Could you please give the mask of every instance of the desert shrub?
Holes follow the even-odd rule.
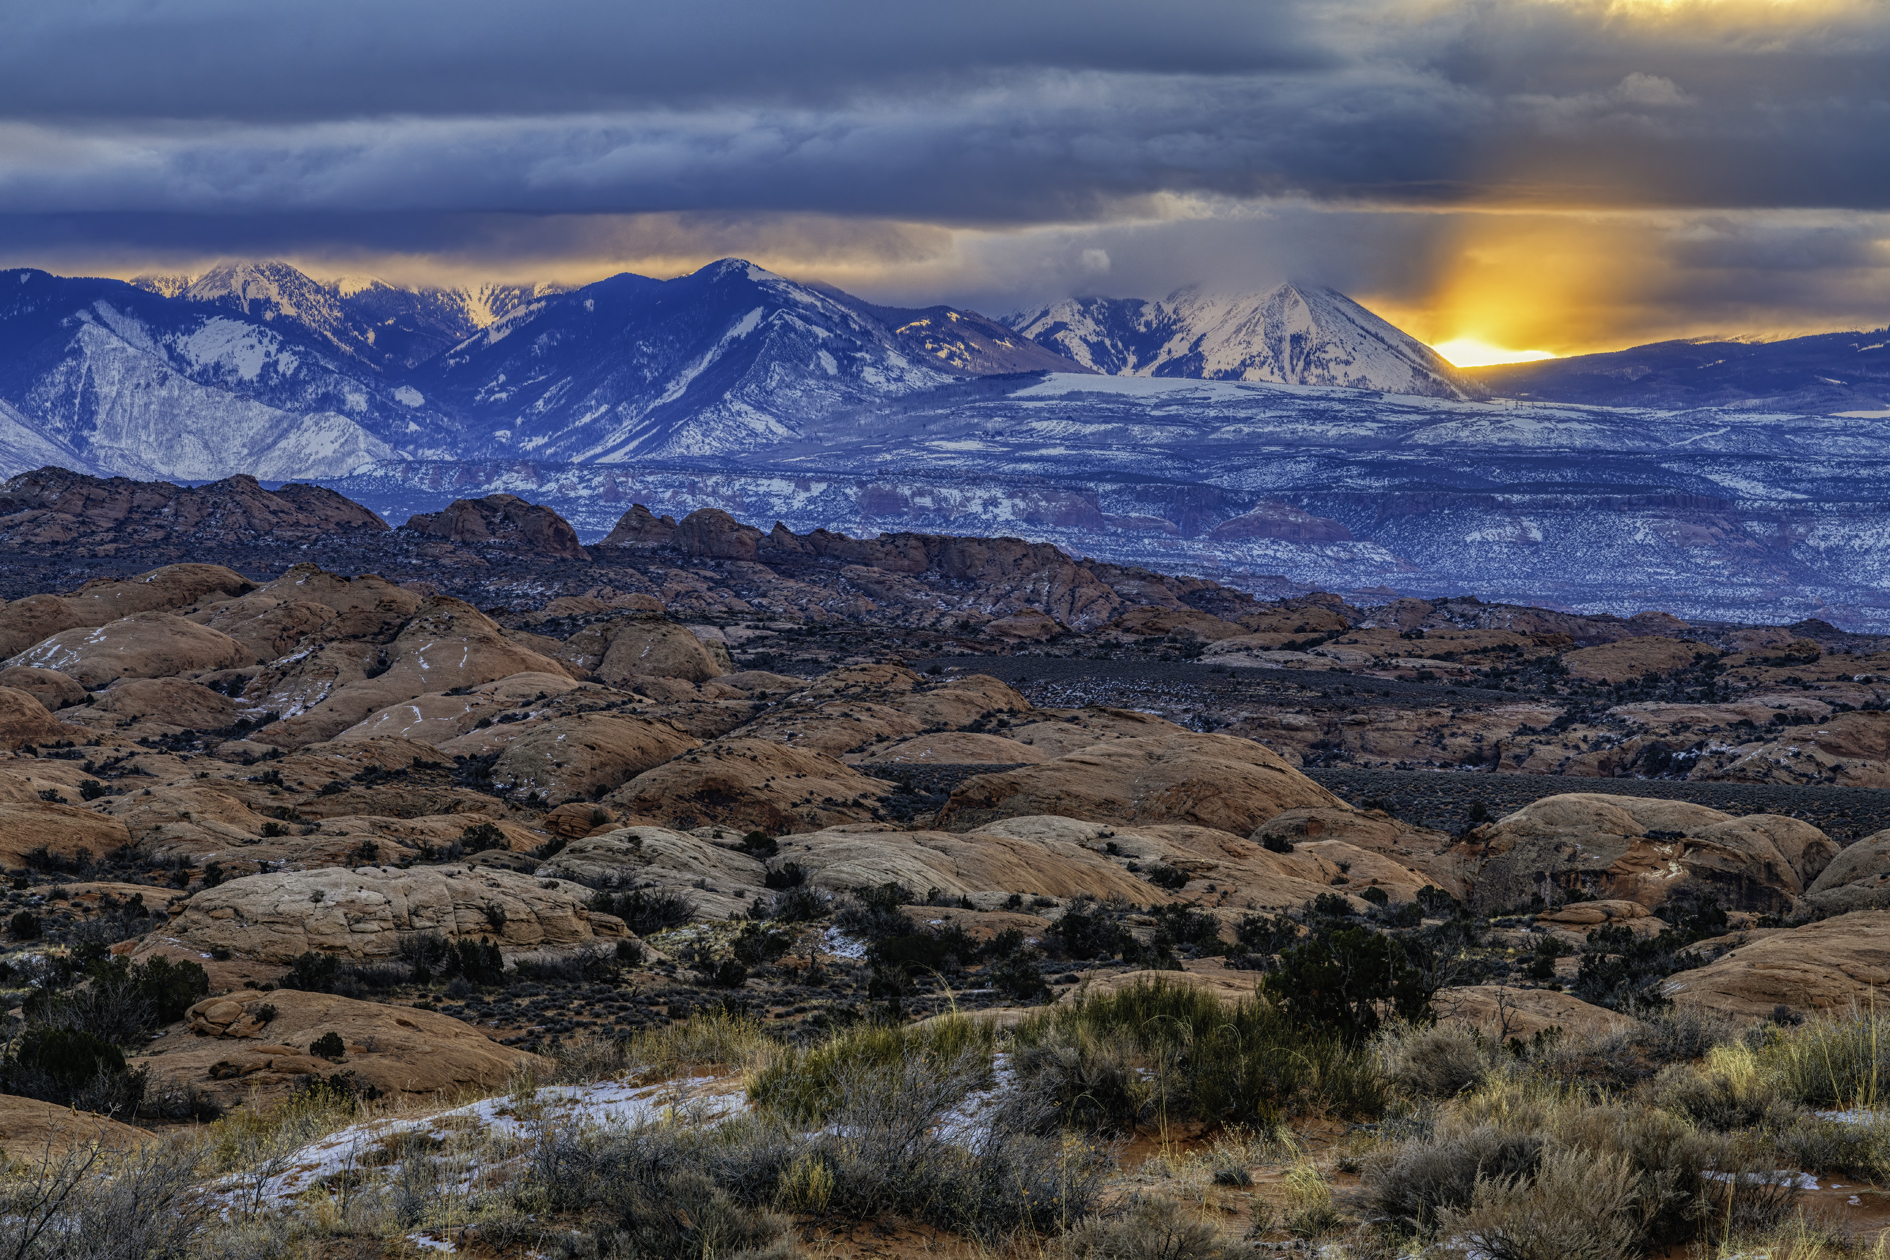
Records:
[[[312,952],[303,952],[291,960],[289,971],[282,976],[278,983],[281,987],[300,991],[321,993],[332,992],[342,970],[342,960],[338,955]]]
[[[1685,940],[1667,930],[1654,937],[1641,937],[1625,926],[1605,925],[1590,932],[1571,992],[1586,1001],[1612,1009],[1634,1006],[1649,1009],[1665,1006],[1671,1002],[1664,988],[1667,977],[1679,971],[1702,965],[1703,959],[1684,951]]]
[[[462,978],[476,985],[500,985],[505,981],[504,961],[500,948],[490,940],[474,941],[463,939],[456,942],[454,953],[457,963],[457,971]]]
[[[1404,1024],[1382,1031],[1375,1045],[1386,1079],[1408,1094],[1419,1097],[1448,1098],[1461,1094],[1481,1081],[1485,1074],[1501,1063],[1500,1052],[1475,1029],[1462,1023],[1447,1023],[1428,1026]]]
[[[1778,1164],[1817,1174],[1851,1177],[1880,1182],[1890,1170],[1890,1121],[1880,1113],[1839,1121],[1799,1112],[1780,1123],[1776,1117],[1768,1127],[1767,1138],[1779,1157]]]
[[[309,1047],[310,1055],[334,1062],[340,1062],[345,1058],[346,1048],[342,1038],[337,1033],[330,1031],[315,1040]]]
[[[1316,931],[1304,943],[1287,947],[1280,954],[1278,965],[1262,982],[1263,993],[1291,1020],[1305,1028],[1328,1032],[1355,1043],[1378,1031],[1381,1005],[1400,1018],[1413,1021],[1425,1016],[1434,988],[1415,942],[1359,928],[1336,928]]]
[[[9,920],[8,925],[9,935],[17,940],[36,940],[41,934],[42,930],[39,918],[27,910],[21,910],[14,913]]]
[[[1372,1152],[1362,1160],[1362,1183],[1372,1212],[1399,1230],[1426,1235],[1434,1231],[1443,1213],[1468,1209],[1480,1180],[1508,1184],[1532,1178],[1542,1157],[1546,1139],[1536,1132],[1519,1132],[1495,1125],[1480,1125],[1452,1135],[1414,1141]]]
[[[1310,1160],[1302,1159],[1287,1170],[1282,1180],[1286,1195],[1286,1207],[1283,1222],[1289,1233],[1301,1238],[1314,1238],[1331,1231],[1341,1223],[1342,1219],[1334,1207],[1329,1183]]]
[[[1180,891],[1192,878],[1187,871],[1167,863],[1155,863],[1142,872],[1144,878],[1167,891]]]
[[[1192,955],[1225,953],[1225,948],[1220,938],[1220,922],[1215,916],[1185,903],[1174,903],[1155,909],[1152,913],[1156,921],[1152,944],[1158,952],[1177,951]]]
[[[1685,1117],[1699,1125],[1722,1132],[1743,1131],[1757,1127],[1781,1100],[1771,1082],[1762,1073],[1755,1053],[1741,1042],[1714,1046],[1699,1065],[1671,1065],[1662,1070],[1651,1085],[1655,1104]]]
[[[988,1101],[975,1124],[955,1115],[971,1090],[990,1083],[989,1056],[973,1044],[956,1056],[933,1046],[935,1053],[857,1053],[831,1073],[822,1126],[812,1132],[767,1110],[708,1130],[658,1124],[609,1130],[554,1130],[537,1142],[518,1205],[530,1211],[546,1209],[622,1230],[626,1192],[640,1187],[673,1188],[677,1177],[693,1178],[685,1195],[705,1221],[723,1219],[717,1192],[754,1219],[775,1205],[854,1221],[896,1216],[994,1241],[1023,1229],[1048,1231],[1091,1212],[1108,1159],[1098,1147],[1039,1136],[1038,1107],[1030,1097],[1009,1090]],[[650,1234],[638,1255],[707,1255],[687,1231]]]
[[[119,1047],[81,1030],[52,1027],[28,1027],[10,1046],[0,1062],[0,1091],[105,1114],[133,1115],[146,1090],[146,1069],[130,1070]]]
[[[694,915],[694,907],[688,898],[678,893],[644,890],[615,894],[600,890],[593,895],[589,908],[594,912],[613,915],[623,920],[632,932],[641,938],[688,923]]]
[[[857,889],[837,905],[834,915],[834,924],[850,936],[870,942],[897,936],[909,936],[916,932],[917,926],[901,907],[915,903],[917,897],[908,887],[895,883],[887,883],[871,889]]]
[[[1102,906],[1084,897],[1071,902],[1043,933],[1045,946],[1059,956],[1080,960],[1133,956],[1138,951],[1135,938],[1123,920],[1126,910]]]
[[[832,898],[823,891],[801,883],[785,887],[766,903],[757,900],[756,906],[759,913],[750,916],[774,921],[807,922],[825,917],[832,909]]]
[[[1224,1123],[1272,1122],[1282,1111],[1322,1106],[1341,1116],[1368,1116],[1382,1109],[1385,1087],[1370,1056],[1331,1035],[1306,1031],[1277,1008],[1256,1000],[1225,1007],[1216,995],[1180,985],[1142,982],[1104,996],[1055,1007],[1017,1027],[1013,1065],[1074,1119],[1086,1118],[1085,1127],[1121,1131],[1152,1115]],[[1120,1072],[1125,1063],[1135,1070],[1139,1084],[1126,1085]]]
[[[1093,1216],[1078,1223],[1046,1250],[1046,1255],[1067,1260],[1215,1260],[1230,1253],[1223,1249],[1217,1230],[1170,1199],[1159,1196],[1137,1196],[1108,1216]]]
[[[66,1152],[15,1165],[0,1190],[0,1253],[19,1260],[145,1260],[194,1254],[193,1245],[211,1221],[211,1204],[196,1176],[194,1149],[180,1141],[150,1143],[123,1153],[81,1143]]]
[[[1249,952],[1262,955],[1274,955],[1298,942],[1301,934],[1300,924],[1286,915],[1263,916],[1250,914],[1243,917],[1236,928],[1236,937],[1240,945]]]

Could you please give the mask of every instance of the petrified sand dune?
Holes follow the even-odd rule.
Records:
[[[1585,793],[1547,797],[1472,833],[1469,841],[1480,846],[1486,858],[1475,882],[1475,895],[1482,906],[1526,904],[1532,896],[1578,887],[1595,896],[1632,900],[1657,910],[1678,888],[1689,884],[1719,897],[1729,908],[1768,911],[1787,909],[1837,854],[1837,845],[1808,823],[1769,814],[1737,818],[1687,802]]]
[[[97,1146],[110,1150],[123,1150],[156,1140],[155,1133],[102,1116],[32,1099],[0,1094],[0,1151],[10,1160],[31,1168],[49,1159],[56,1164],[71,1148]]]
[[[543,721],[505,747],[491,768],[492,782],[500,789],[515,793],[539,792],[545,799],[561,803],[574,799],[596,799],[638,775],[698,746],[700,742],[665,723],[642,718],[592,713]]]
[[[0,746],[9,749],[73,739],[77,729],[57,720],[40,700],[28,692],[8,686],[0,686]]]
[[[449,939],[490,939],[505,949],[579,945],[600,939],[613,941],[625,935],[620,920],[588,911],[590,890],[575,884],[475,866],[443,865],[402,870],[388,867],[333,868],[247,876],[199,891],[179,909],[166,934],[208,950],[222,948],[245,957],[285,963],[306,951],[333,953],[364,959],[393,957],[403,934],[433,932]]]
[[[773,834],[816,830],[841,823],[871,821],[882,797],[893,789],[890,783],[868,778],[828,756],[763,739],[736,738],[716,741],[639,775],[606,797],[604,802],[628,815],[656,821],[680,831],[715,823],[745,832],[754,828]]]
[[[6,664],[61,671],[88,688],[97,688],[122,678],[147,679],[229,668],[254,660],[248,650],[231,637],[166,612],[142,612],[94,627],[79,626],[59,632],[10,658]]]
[[[1735,948],[1704,967],[1675,973],[1665,985],[1676,1003],[1693,1005],[1747,1020],[1766,1018],[1780,1005],[1795,1010],[1841,1010],[1855,1004],[1868,1005],[1890,980],[1890,910],[1863,910],[1761,936]]]
[[[467,1088],[495,1088],[521,1069],[543,1062],[538,1056],[498,1044],[464,1022],[439,1013],[288,989],[263,993],[247,989],[199,1002],[187,1012],[185,1026],[155,1041],[132,1063],[148,1068],[158,1089],[196,1087],[211,1099],[229,1107],[254,1096],[265,1104],[281,1099],[305,1078],[345,1071],[389,1095],[450,1096]],[[340,1062],[317,1058],[308,1048],[328,1033],[339,1037],[346,1051]]]
[[[1312,782],[1274,754],[1247,740],[1188,733],[1115,740],[1073,752],[1041,765],[965,780],[939,813],[938,825],[951,830],[969,830],[998,817],[1038,814],[1127,823],[1191,823],[1245,836],[1263,821],[1291,808],[1344,805],[1337,797]]]

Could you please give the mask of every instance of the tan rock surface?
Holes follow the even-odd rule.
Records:
[[[1059,833],[1050,827],[1023,836],[983,832],[961,834],[933,831],[908,831],[884,825],[859,824],[782,838],[780,855],[770,865],[794,861],[802,867],[812,884],[835,891],[871,888],[890,882],[902,884],[923,898],[932,887],[951,897],[973,895],[975,900],[1001,900],[1012,893],[1067,898],[1085,894],[1099,898],[1121,897],[1138,904],[1166,897],[1102,854],[1083,845],[1079,828]]]
[[[745,831],[757,828],[775,835],[819,829],[848,822],[870,821],[890,784],[867,777],[825,755],[761,739],[734,738],[716,741],[641,774],[606,797],[605,803],[631,816],[650,819],[683,831],[711,823]]]
[[[413,515],[400,529],[405,532],[462,543],[498,543],[515,545],[527,554],[568,559],[589,559],[573,527],[553,510],[508,494],[494,494],[475,500],[457,500],[439,512]]]
[[[250,958],[286,963],[306,951],[333,953],[365,959],[394,957],[402,934],[435,931],[447,939],[488,939],[511,949],[580,945],[596,939],[615,940],[623,935],[622,923],[608,916],[592,916],[587,907],[591,890],[575,884],[475,866],[445,865],[435,867],[324,869],[245,876],[196,893],[180,908],[165,934],[208,951],[221,947]]]
[[[1840,851],[1810,885],[1804,898],[1806,904],[1822,914],[1829,915],[1868,909],[1890,909],[1890,829],[1866,836]]]
[[[1734,949],[1701,968],[1675,973],[1664,986],[1676,1003],[1701,1007],[1742,1019],[1767,1018],[1778,1005],[1801,1011],[1846,1009],[1853,1003],[1868,1005],[1890,981],[1890,910],[1862,910],[1766,935]]]
[[[1765,814],[1737,818],[1686,802],[1574,792],[1545,798],[1470,834],[1469,843],[1481,846],[1486,859],[1474,882],[1477,904],[1493,908],[1527,903],[1536,894],[1553,901],[1559,889],[1578,888],[1597,898],[1632,900],[1656,910],[1685,882],[1718,898],[1727,909],[1770,911],[1787,909],[1835,856],[1838,847],[1814,827],[1798,820]]]
[[[179,678],[125,679],[92,696],[89,706],[69,712],[69,720],[100,729],[119,729],[135,725],[152,733],[183,730],[210,731],[224,729],[236,721],[241,710],[235,701],[202,685]]]
[[[386,650],[387,668],[369,677],[375,654],[343,654],[332,664],[331,680],[303,693],[299,710],[257,733],[256,739],[287,748],[332,739],[380,710],[416,696],[478,686],[524,672],[570,673],[561,663],[511,641],[494,621],[464,602],[447,596],[433,596],[409,619]]]
[[[30,745],[49,744],[65,741],[75,741],[75,736],[83,737],[86,732],[57,720],[39,700],[27,692],[7,686],[0,686],[0,749],[17,750]]]
[[[419,1095],[449,1100],[468,1089],[491,1089],[503,1085],[513,1074],[543,1063],[536,1055],[500,1045],[464,1022],[439,1013],[279,988],[266,994],[247,989],[200,1002],[189,1010],[184,1027],[153,1042],[133,1063],[149,1067],[155,1087],[174,1090],[193,1085],[224,1106],[234,1106],[255,1097],[260,1105],[272,1104],[296,1087],[303,1076],[328,1076],[345,1070],[389,1095]],[[311,1056],[308,1047],[330,1032],[341,1039],[347,1052],[339,1063]]]
[[[23,691],[32,696],[51,712],[87,702],[88,694],[82,686],[70,677],[58,671],[28,667],[9,667],[0,670],[0,687]]]
[[[593,673],[605,682],[619,685],[649,678],[673,678],[697,684],[728,673],[701,640],[686,627],[656,613],[633,613],[584,627],[562,643],[556,655],[576,670]]]
[[[10,659],[6,664],[58,670],[91,689],[122,678],[145,679],[233,667],[253,659],[241,645],[226,635],[164,612],[140,613],[95,627],[77,627],[61,632]]]
[[[1567,993],[1545,989],[1527,989],[1498,985],[1481,985],[1442,989],[1434,996],[1433,1009],[1440,1019],[1468,1023],[1486,1036],[1503,1041],[1514,1037],[1527,1041],[1537,1033],[1554,1027],[1569,1035],[1593,1035],[1625,1030],[1637,1023],[1633,1019],[1583,1001]]]
[[[666,723],[635,717],[592,713],[551,719],[534,725],[530,731],[508,744],[492,766],[492,781],[499,790],[516,794],[536,791],[546,799],[562,803],[576,798],[596,799],[638,775],[701,744]]]
[[[1075,1004],[1088,999],[1110,996],[1137,985],[1154,984],[1191,988],[1209,992],[1228,1005],[1255,1000],[1260,978],[1259,973],[1222,968],[1216,961],[1204,967],[1189,966],[1179,971],[1157,970],[1136,970],[1088,979],[1063,993],[1058,1000],[1059,1004]]]
[[[56,1165],[69,1149],[96,1145],[111,1150],[125,1150],[157,1139],[155,1134],[99,1115],[14,1095],[0,1095],[0,1150],[14,1165],[28,1169],[50,1160]]]
[[[1191,823],[1246,836],[1261,822],[1293,807],[1342,806],[1342,802],[1260,745],[1230,737],[1189,733],[1115,740],[1070,753],[1042,765],[967,779],[956,789],[939,815],[938,826],[965,831],[997,817],[1039,814],[1128,823]]]
[[[698,917],[710,920],[744,915],[756,896],[765,894],[765,864],[732,846],[736,832],[727,832],[725,844],[661,827],[643,825],[621,828],[575,840],[541,866],[537,874],[599,887],[645,888],[684,896],[694,905]]]
[[[0,653],[10,658],[62,631],[81,624],[76,611],[63,599],[53,594],[36,594],[6,604],[0,611]]]
[[[1717,656],[1716,650],[1704,644],[1660,636],[1645,635],[1569,652],[1563,656],[1563,663],[1574,677],[1590,681],[1617,683],[1650,674],[1663,674],[1688,667],[1699,658]]]
[[[1040,750],[1048,757],[1053,758],[1112,739],[1131,738],[1183,733],[1184,728],[1159,716],[1134,711],[1094,706],[1080,710],[1036,710],[1007,730],[1008,738]]]
[[[10,870],[26,867],[26,855],[43,847],[53,854],[65,858],[100,857],[129,843],[130,834],[122,822],[76,806],[39,802],[0,801],[0,863]]]
[[[137,613],[178,610],[208,600],[238,597],[254,589],[255,584],[229,568],[210,564],[184,563],[164,566],[129,579],[92,581],[64,598],[77,617],[79,625],[99,626]]]
[[[865,765],[932,764],[1036,764],[1050,759],[1049,755],[1034,746],[996,735],[972,732],[942,732],[916,736],[894,743],[878,746],[858,757],[858,763]]]

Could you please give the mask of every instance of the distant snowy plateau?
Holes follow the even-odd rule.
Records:
[[[1625,614],[1656,606],[1691,618],[1780,621],[1815,615],[1852,628],[1890,631],[1890,360],[1882,331],[1773,342],[1689,342],[1468,374],[1336,291],[1298,284],[1240,298],[1186,289],[1160,301],[1082,298],[996,320],[948,307],[886,308],[730,259],[668,282],[625,274],[578,289],[406,290],[368,279],[319,282],[281,263],[227,264],[204,276],[117,281],[0,271],[0,473],[54,464],[103,475],[199,482],[237,473],[326,484],[392,518],[503,490],[549,504],[596,538],[634,501],[675,516],[710,505],[767,528],[1015,534],[1102,559],[1209,576],[1263,593],[1302,589],[1459,595]]]

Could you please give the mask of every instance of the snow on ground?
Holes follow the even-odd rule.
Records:
[[[645,1086],[619,1081],[541,1087],[526,1095],[500,1096],[421,1116],[376,1118],[337,1130],[276,1159],[266,1161],[260,1171],[230,1176],[216,1184],[225,1208],[239,1207],[251,1211],[282,1207],[331,1178],[353,1172],[406,1135],[419,1133],[442,1143],[457,1132],[478,1131],[488,1143],[501,1146],[522,1141],[549,1127],[628,1126],[674,1117],[707,1124],[747,1110],[745,1092],[739,1078],[698,1077]],[[391,1171],[395,1165],[377,1165]]]

